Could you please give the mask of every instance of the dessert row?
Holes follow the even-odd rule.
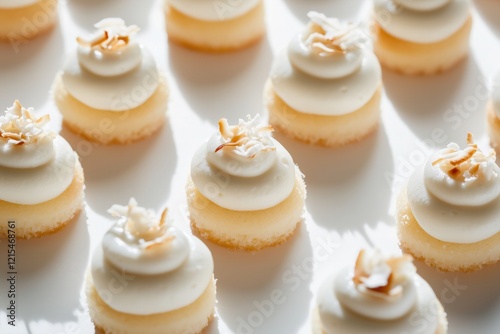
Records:
[[[376,30],[381,33],[376,37],[373,51],[368,33],[356,25],[344,23],[316,12],[308,12],[309,22],[302,32],[293,37],[286,48],[276,56],[267,82],[263,84],[263,101],[269,116],[269,122],[275,129],[301,141],[313,144],[334,147],[363,139],[377,129],[380,117],[380,103],[383,87],[380,63],[387,64],[387,58],[399,58],[394,55],[388,56],[380,50],[388,37],[382,28]],[[76,46],[61,70],[56,76],[52,89],[52,96],[64,120],[64,125],[72,131],[92,141],[104,144],[120,143],[124,144],[143,139],[158,130],[165,121],[169,95],[166,75],[159,72],[151,52],[136,40],[137,26],[128,26],[120,18],[107,18],[96,24],[96,31],[86,38],[78,37]],[[426,1],[426,6],[415,10],[419,13],[428,11],[432,3],[444,3],[438,8],[431,7],[440,13],[450,11],[463,18],[440,24],[425,24],[426,29],[437,29],[433,35],[429,31],[420,33],[434,37],[447,35],[440,31],[446,26],[448,34],[455,32],[450,27],[452,21],[456,29],[466,30],[467,34],[460,34],[460,48],[450,46],[448,40],[434,43],[445,45],[439,47],[428,44],[421,44],[421,51],[406,45],[401,46],[414,57],[420,55],[425,66],[431,66],[433,57],[427,53],[436,47],[441,60],[445,51],[461,58],[467,53],[470,12],[467,1],[450,1]],[[487,114],[491,143],[496,148],[500,143],[500,86],[496,85]],[[405,31],[400,25],[411,18],[416,19],[406,6],[415,6],[403,1],[401,10],[391,14],[391,26],[396,25],[395,31]],[[408,70],[419,62],[412,60],[400,66]],[[376,4],[377,11],[383,11],[381,6],[379,0]],[[432,14],[434,20],[442,15]],[[380,21],[381,28],[386,26]]]
[[[197,238],[182,232],[170,220],[166,209],[158,219],[153,211],[139,207],[132,198],[127,206],[113,206],[109,212],[120,219],[106,234],[93,256],[86,284],[91,316],[96,326],[108,333],[197,333],[208,324],[213,314],[215,296],[214,265],[210,250]],[[225,248],[253,251],[287,242],[301,223],[306,194],[303,176],[286,149],[272,137],[272,128],[257,115],[230,126],[225,118],[219,121],[217,130],[201,145],[194,155],[186,188],[186,193],[192,233]],[[397,232],[402,250],[443,271],[472,271],[500,262],[500,168],[496,163],[495,151],[483,152],[468,133],[466,147],[462,149],[454,143],[435,153],[425,165],[416,170],[399,196],[397,207]],[[16,101],[0,118],[0,234],[5,238],[8,220],[16,219],[16,237],[24,238],[39,237],[62,228],[77,216],[83,205],[84,177],[77,155],[62,137],[47,129],[48,115],[38,118]],[[320,290],[312,317],[313,333],[353,333],[375,328],[381,333],[412,332],[411,319],[432,308],[434,312],[424,333],[446,333],[445,314],[430,287],[416,274],[409,255],[387,259],[376,252],[362,251],[354,266],[334,274]],[[115,289],[111,284],[117,274],[131,278],[123,289]]]

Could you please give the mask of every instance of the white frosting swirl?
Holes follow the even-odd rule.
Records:
[[[247,121],[240,120],[237,126],[229,127],[224,119],[219,122],[220,129],[203,144],[194,155],[191,166],[191,177],[195,185],[202,195],[223,208],[239,211],[250,211],[266,209],[275,206],[287,198],[292,191],[295,183],[295,166],[292,158],[285,148],[278,142],[269,136],[270,126],[261,124],[259,114],[256,117]]]
[[[189,242],[183,232],[167,223],[165,210],[160,219],[155,218],[154,212],[137,206],[137,202],[132,197],[127,207],[114,205],[108,212],[123,218],[107,232],[103,238],[102,245],[105,258],[118,268],[130,273],[144,275],[152,275],[170,272],[178,268],[189,257]]]
[[[410,325],[414,317],[425,314],[429,323],[424,333],[434,333],[437,328],[439,320],[437,309],[430,314],[428,309],[437,307],[437,300],[431,288],[420,277],[416,275],[411,256],[405,254],[401,257],[385,258],[376,250],[362,250],[358,256],[354,270],[348,267],[327,279],[318,292],[318,309],[323,328],[326,333],[399,333],[403,332],[422,333],[421,327],[418,331],[412,331]]]
[[[443,1],[436,0],[420,1],[409,0],[403,1],[399,0],[404,7],[398,11],[394,11],[394,1],[390,0],[374,0],[374,10],[375,18],[384,31],[393,36],[400,39],[415,43],[434,43],[445,39],[457,32],[465,23],[470,14],[470,0],[453,0],[448,3],[442,4]],[[420,8],[411,8],[411,6],[416,7]]]
[[[241,0],[221,1],[199,0],[167,0],[167,3],[174,8],[185,15],[203,21],[217,21],[235,19],[247,13],[258,5],[263,0]]]
[[[358,315],[345,307],[339,299],[337,293],[341,288],[334,285],[337,280],[336,276],[329,277],[318,291],[317,300],[318,309],[323,329],[326,334],[362,334],[366,333],[381,334],[397,334],[406,333],[410,334],[435,333],[439,324],[439,303],[431,287],[420,276],[415,275],[412,282],[408,284],[415,293],[415,302],[410,312],[405,316],[389,321],[374,320],[370,318]],[[426,319],[425,328],[421,326],[415,326],[415,319]],[[346,293],[355,293],[360,299],[360,303],[363,298],[356,290],[346,289]],[[373,302],[372,298],[366,297],[365,302]],[[374,302],[373,307],[382,307],[382,302],[377,306]],[[345,272],[338,275],[346,275]],[[380,309],[377,313],[383,313]]]
[[[58,136],[53,140],[53,149],[54,155],[50,161],[37,167],[31,168],[12,168],[0,166],[0,200],[18,204],[28,205],[37,204],[53,199],[60,195],[69,187],[74,177],[74,172],[76,161],[76,154],[68,143],[62,137]],[[28,150],[23,153],[28,154],[32,150]]]
[[[131,37],[140,29],[136,26],[127,27],[122,19],[118,18],[107,18],[94,25],[98,29],[88,41],[80,38],[76,39],[79,43],[77,54],[79,62],[82,67],[96,75],[105,77],[121,75],[130,71],[139,66],[142,60],[142,55],[141,46]]]
[[[336,19],[332,18],[328,18],[323,14],[315,12],[309,12],[308,15],[311,20],[304,32],[297,35],[290,43],[288,49],[288,54],[291,64],[307,74],[318,78],[331,79],[343,77],[351,74],[360,67],[363,58],[363,54],[362,50],[365,46],[368,40],[366,36],[357,26],[350,24],[342,24]]]
[[[208,248],[196,237],[188,236],[173,226],[166,224],[166,210],[160,219],[155,218],[153,212],[137,206],[135,200],[131,199],[127,207],[113,206],[109,211],[114,215],[122,216],[121,220],[106,233],[101,247],[97,247],[92,260],[91,271],[96,291],[106,304],[115,310],[128,314],[145,315],[168,312],[187,306],[199,298],[206,289],[213,276],[213,258]]]
[[[493,107],[497,117],[500,119],[500,73],[499,71],[495,77],[494,76],[492,91],[492,99]]]
[[[493,150],[489,155],[484,155],[473,142],[472,135],[468,134],[468,147],[462,151],[455,143],[450,144],[446,149],[442,150],[423,167],[418,169],[409,180],[407,194],[411,210],[422,229],[435,238],[446,242],[463,243],[474,243],[488,238],[500,232],[500,169],[495,162],[495,155]]]
[[[38,0],[0,0],[0,8],[4,8],[7,9],[24,7],[32,5],[40,1]]]
[[[381,83],[381,68],[377,58],[371,51],[363,49],[363,58],[359,69],[350,75],[336,79],[327,80],[309,75],[297,69],[292,65],[286,52],[281,53],[276,59],[272,67],[270,77],[276,94],[290,106],[303,113],[322,115],[342,115],[356,111],[369,101]]]
[[[50,119],[48,115],[37,118],[33,115],[33,108],[25,108],[16,100],[11,108],[7,108],[4,115],[0,116],[0,200],[12,203],[28,205],[41,203],[59,196],[73,181],[76,158],[75,153],[67,142],[61,137],[56,135],[53,131],[44,128]]]
[[[405,8],[412,10],[421,11],[431,11],[439,8],[444,6],[453,0],[395,0],[395,2],[400,4]]]
[[[153,95],[159,84],[160,76],[153,57],[149,51],[136,42],[132,41],[130,36],[139,29],[135,26],[127,27],[121,19],[112,18],[101,21],[96,26],[99,30],[91,40],[78,39],[79,45],[76,52],[70,56],[63,68],[62,79],[65,87],[72,96],[87,106],[97,109],[118,112],[135,108],[142,104]]]

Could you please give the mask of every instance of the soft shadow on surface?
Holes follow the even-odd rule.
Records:
[[[481,16],[483,20],[498,38],[500,38],[500,2],[493,0],[475,0],[474,4],[477,11]]]
[[[63,229],[53,234],[30,240],[17,240],[16,248],[17,276],[17,287],[16,304],[18,308],[18,317],[27,323],[42,321],[47,321],[51,323],[77,322],[74,310],[82,308],[79,302],[80,292],[86,270],[89,253],[90,242],[86,215],[83,210],[79,216],[74,219]],[[1,305],[7,305],[3,293],[0,299]],[[34,318],[25,319],[25,314]],[[2,254],[7,254],[5,249]],[[5,248],[5,242],[1,248]]]
[[[481,329],[484,323],[493,324],[488,327],[489,333],[498,333],[492,331],[495,323],[500,325],[500,319],[498,315],[500,311],[500,286],[497,281],[500,276],[500,264],[485,267],[477,271],[469,273],[448,273],[440,272],[426,265],[421,261],[415,261],[418,273],[430,284],[443,306],[448,315],[449,327],[449,333],[471,333],[475,330]]]
[[[472,55],[462,61],[450,70],[440,74],[429,76],[412,76],[399,74],[387,69],[383,69],[383,78],[385,91],[387,96],[400,116],[410,129],[422,140],[428,140],[432,138],[433,129],[439,128],[447,135],[446,142],[454,141],[460,143],[464,142],[465,132],[480,133],[485,133],[485,117],[484,112],[488,98],[486,79],[482,75]]]
[[[169,196],[171,180],[176,167],[177,155],[172,132],[168,119],[165,125],[156,133],[144,140],[127,145],[117,145],[101,146],[87,141],[75,135],[64,126],[60,134],[69,142],[79,155],[84,170],[86,187],[86,197],[88,205],[95,211],[106,216],[107,210],[114,204],[127,204],[130,197],[134,197],[142,206],[158,209],[163,206]]]
[[[144,0],[140,1],[134,0],[67,0],[66,4],[69,13],[76,24],[87,30],[92,31],[94,24],[107,17],[118,17],[123,19],[129,25],[134,24],[145,29],[150,24],[149,15],[156,1],[152,0]],[[156,10],[162,10],[160,7]]]
[[[214,257],[215,267],[215,276],[217,280],[217,307],[219,316],[234,333],[244,333],[249,330],[241,328],[248,326],[257,333],[266,333],[265,328],[277,328],[273,322],[278,321],[285,314],[303,314],[303,317],[299,316],[279,325],[283,333],[292,333],[306,319],[308,306],[307,300],[311,299],[311,293],[308,287],[312,277],[312,272],[308,271],[310,264],[308,259],[312,259],[312,251],[309,236],[305,222],[300,222],[301,225],[293,237],[280,246],[262,250],[253,253],[241,251],[232,251],[206,242]],[[262,311],[261,306],[267,309],[262,313],[262,322],[257,326],[241,323],[248,322],[248,318]],[[272,301],[276,294],[280,296],[278,304]],[[238,304],[238,308],[230,307]],[[303,308],[303,313],[298,311]]]
[[[326,148],[305,144],[286,137],[279,133],[275,133],[275,137],[287,148],[304,175],[308,193],[307,192],[306,206],[316,224],[328,229],[335,229],[342,232],[361,228],[364,224],[373,225],[379,220],[386,221],[392,221],[388,215],[388,211],[391,194],[391,185],[386,180],[384,173],[393,173],[393,158],[384,126],[381,124],[378,130],[361,141],[338,148]]]
[[[64,49],[61,27],[58,22],[54,29],[31,40],[24,40],[17,44],[13,44],[6,42],[0,44],[0,72],[2,77],[3,85],[0,90],[0,101],[2,109],[11,105],[16,98],[26,107],[33,107],[36,109],[42,106],[49,97],[49,90],[56,73],[60,67]]]
[[[202,118],[215,125],[221,117],[226,117],[232,122],[236,122],[238,118],[243,118],[247,115],[254,115],[262,112],[263,107],[262,98],[264,84],[268,76],[273,56],[267,38],[250,47],[240,51],[221,54],[196,52],[171,42],[169,44],[169,54],[170,70],[173,75],[184,98],[192,110]],[[252,87],[263,87],[255,90],[249,88]]]
[[[286,0],[284,1],[294,15],[301,21],[305,23],[309,21],[307,14],[311,10],[323,13],[330,17],[335,17],[341,19],[352,19],[356,17],[364,3],[366,0],[349,0],[351,1],[335,0]]]

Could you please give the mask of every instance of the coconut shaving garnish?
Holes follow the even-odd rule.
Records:
[[[432,165],[437,166],[445,173],[452,178],[467,183],[472,182],[484,176],[488,181],[497,177],[498,175],[496,166],[496,154],[493,149],[486,154],[482,152],[474,142],[474,139],[471,133],[467,133],[467,147],[463,150],[455,143],[448,144],[447,148],[439,151],[438,154],[440,157],[433,161]]]
[[[259,152],[272,151],[276,149],[271,140],[271,134],[273,130],[272,126],[263,123],[259,114],[257,114],[253,119],[249,114],[247,117],[247,121],[240,119],[238,125],[234,126],[229,126],[227,119],[220,119],[218,123],[220,134],[224,143],[217,147],[215,151],[216,152],[226,148],[233,150],[233,152],[241,156],[249,158],[254,158]]]
[[[353,281],[358,291],[377,297],[385,298],[390,297],[399,297],[403,292],[403,285],[412,278],[416,271],[416,269],[412,262],[413,258],[407,254],[397,257],[385,258],[377,249],[370,252],[361,249],[356,260],[354,272]]]
[[[367,40],[366,36],[357,25],[350,23],[343,24],[337,18],[327,18],[324,14],[312,11],[307,14],[310,19],[306,32],[304,43],[312,52],[322,56],[326,56],[336,54],[344,54],[350,51],[355,51],[365,47]]]
[[[144,249],[150,249],[173,240],[174,236],[168,233],[168,227],[167,220],[168,210],[166,207],[158,219],[154,211],[150,209],[139,207],[137,201],[133,198],[131,198],[127,206],[113,205],[108,211],[112,216],[122,218],[117,224],[121,232],[129,240],[137,239],[140,246]]]
[[[7,144],[18,146],[26,144],[37,143],[46,137],[53,138],[55,137],[55,133],[49,130],[44,129],[44,127],[50,120],[50,116],[47,114],[37,119],[33,114],[33,108],[24,108],[17,99],[12,106],[5,111],[5,115],[0,116],[0,138],[7,141]]]
[[[131,36],[141,30],[136,25],[126,26],[124,20],[117,18],[109,18],[99,21],[94,27],[100,30],[91,39],[87,40],[77,36],[77,41],[82,47],[87,47],[104,52],[110,52],[117,51],[128,45]]]

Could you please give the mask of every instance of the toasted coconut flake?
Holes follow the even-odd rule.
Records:
[[[131,36],[140,30],[136,25],[126,26],[124,21],[122,19],[114,18],[109,18],[98,22],[95,26],[98,30],[94,36],[88,40],[81,37],[77,37],[77,41],[81,46],[90,48],[104,52],[112,52],[120,50],[129,44]]]
[[[323,14],[312,11],[307,14],[310,19],[305,36],[304,43],[315,53],[324,56],[336,54],[344,54],[350,51],[354,51],[363,48],[367,44],[368,40],[367,36],[361,30],[358,26],[350,23],[342,24],[336,18],[328,18]]]
[[[415,268],[412,263],[413,259],[410,255],[405,254],[399,257],[384,258],[381,253],[377,250],[369,252],[361,249],[356,260],[354,271],[353,281],[359,291],[378,297],[395,297],[401,294],[403,290],[403,284],[409,280],[415,274]]]
[[[218,123],[220,135],[223,143],[216,148],[215,153],[225,148],[230,148],[237,154],[249,158],[254,158],[259,152],[275,151],[275,147],[270,139],[270,135],[273,130],[272,125],[267,125],[262,122],[259,113],[253,118],[247,115],[247,121],[240,119],[238,125],[230,127],[226,119],[220,119]]]
[[[488,180],[499,176],[491,166],[496,164],[496,152],[492,149],[486,154],[482,152],[474,141],[473,135],[469,132],[466,139],[467,147],[462,150],[457,144],[451,143],[444,149],[438,152],[438,158],[437,158],[431,162],[433,166],[437,166],[451,178],[464,182],[472,182],[483,176]]]
[[[143,249],[152,249],[170,242],[174,239],[174,236],[167,232],[169,226],[167,221],[168,213],[168,209],[164,209],[158,220],[155,215],[154,211],[139,207],[137,201],[133,198],[131,198],[127,206],[113,205],[108,211],[112,216],[122,218],[124,218],[118,223],[123,225],[123,233],[127,234],[129,237],[136,238]]]
[[[5,111],[5,115],[0,116],[0,139],[8,142],[6,143],[15,146],[40,142],[44,137],[55,138],[55,133],[49,130],[44,129],[45,125],[50,121],[50,115],[45,115],[39,118],[33,117],[33,108],[24,108],[17,99],[12,106]]]

